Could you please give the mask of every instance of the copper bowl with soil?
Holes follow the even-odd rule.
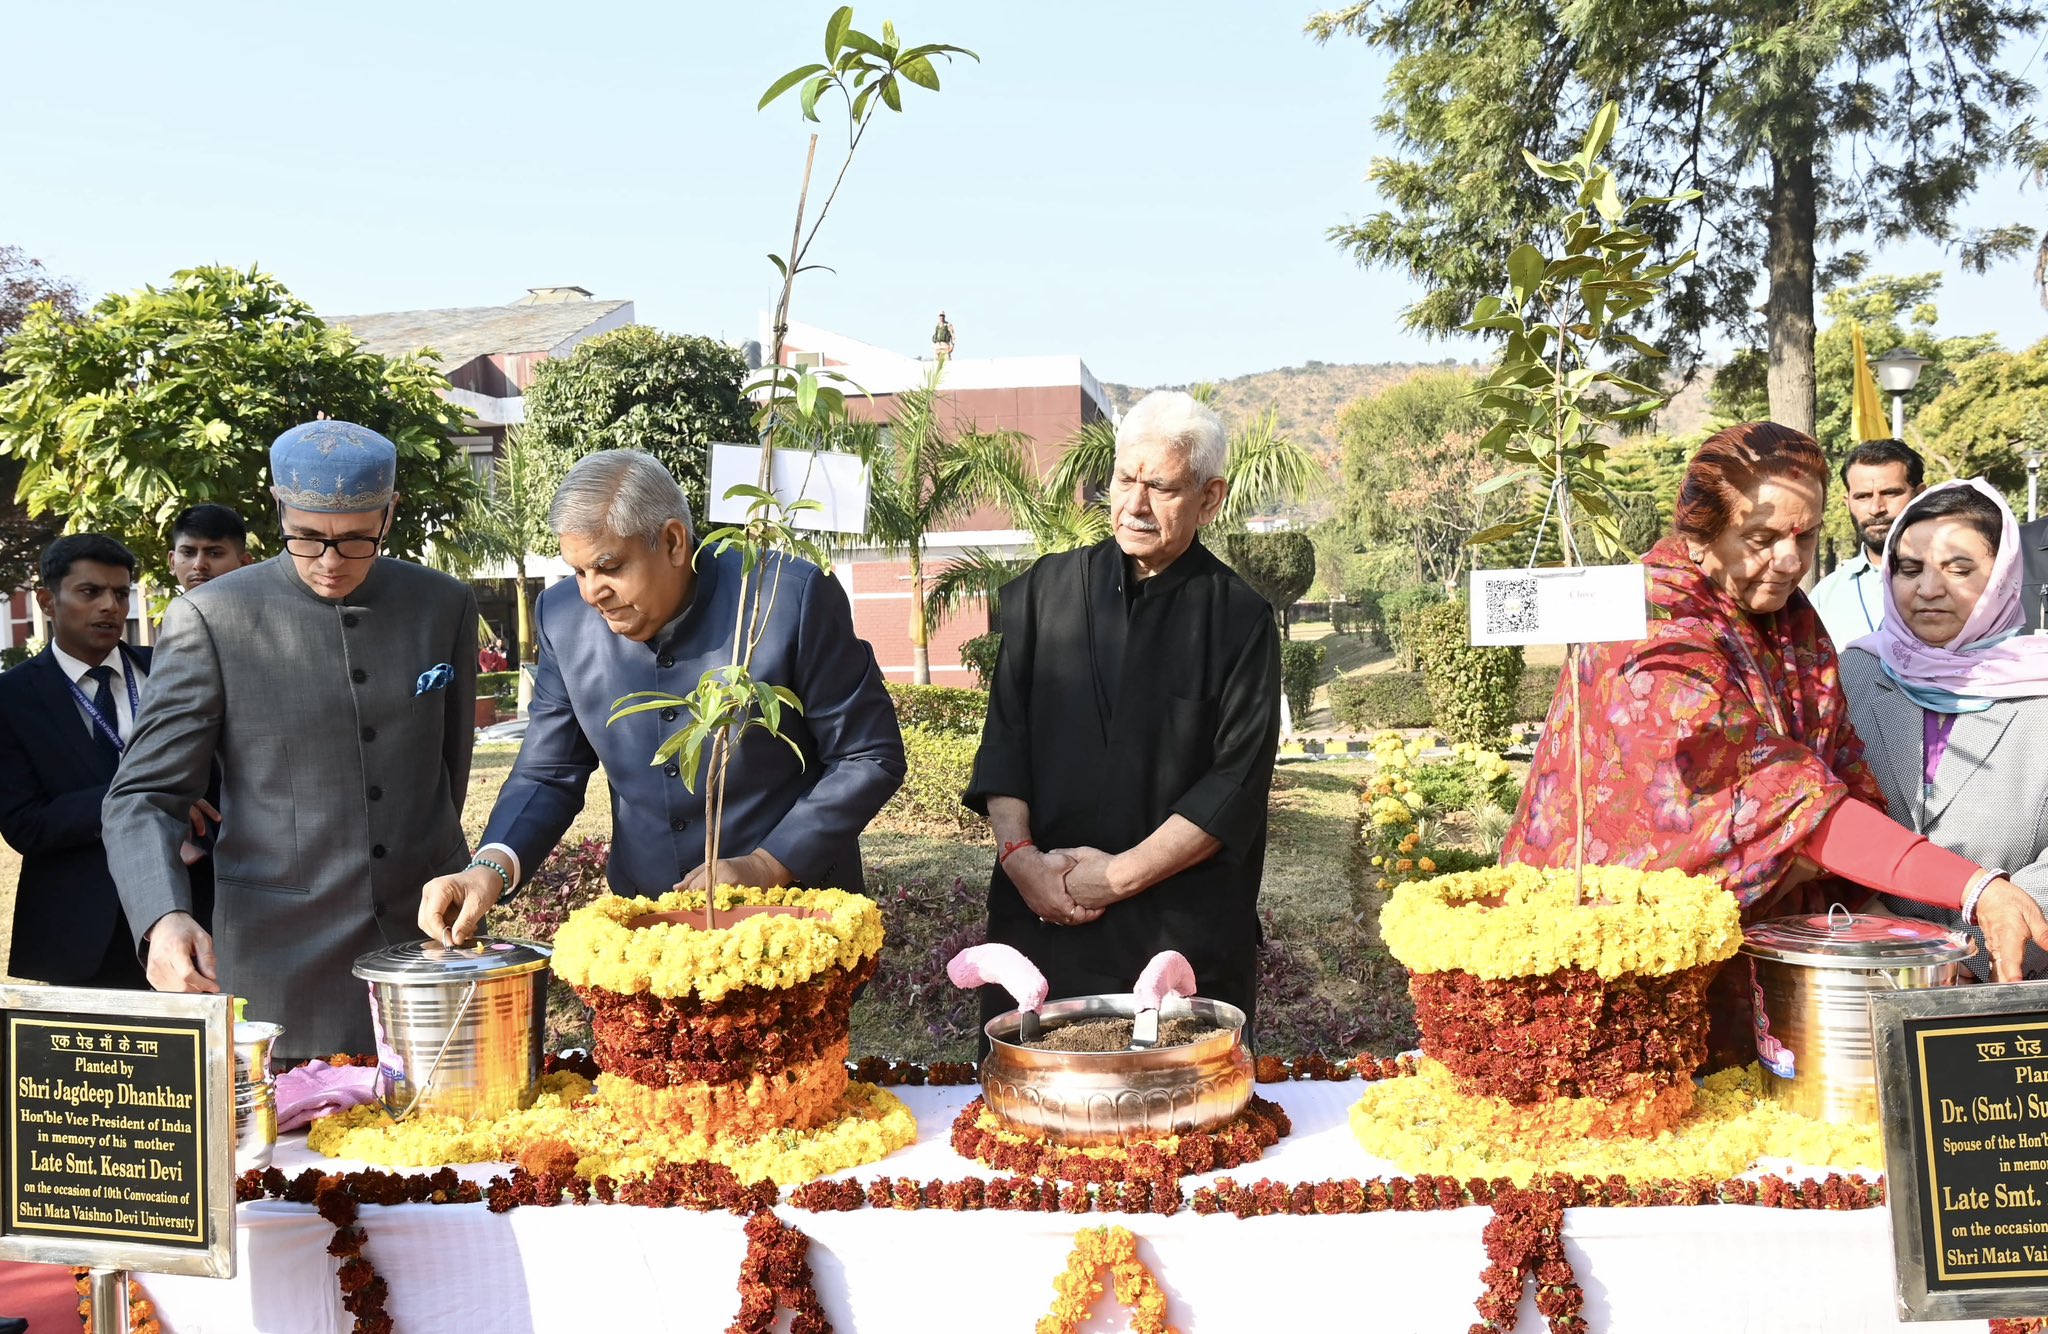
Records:
[[[1170,1003],[1160,1012],[1164,1023],[1187,1015],[1218,1031],[1183,1045],[1104,1051],[1062,1051],[1022,1045],[1019,1041],[1020,1013],[1013,1010],[992,1018],[984,1028],[991,1048],[981,1065],[981,1083],[987,1107],[1018,1129],[1047,1134],[1061,1144],[1080,1146],[1126,1143],[1176,1133],[1210,1130],[1237,1115],[1247,1104],[1253,1088],[1253,1059],[1242,1041],[1243,1011],[1226,1003],[1199,997]],[[1137,1011],[1134,996],[1126,993],[1075,997],[1046,1004],[1038,1013],[1048,1035],[1069,1024],[1109,1019],[1133,1020]]]

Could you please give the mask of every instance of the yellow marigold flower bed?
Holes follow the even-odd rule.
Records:
[[[1349,1114],[1353,1133],[1368,1154],[1390,1161],[1409,1174],[1445,1174],[1459,1179],[1509,1177],[1519,1186],[1542,1174],[1622,1176],[1631,1181],[1703,1178],[1722,1180],[1743,1174],[1764,1159],[1781,1159],[1809,1168],[1883,1170],[1882,1146],[1877,1128],[1823,1123],[1786,1110],[1766,1098],[1757,1066],[1711,1075],[1697,1094],[1692,1113],[1665,1132],[1641,1139],[1587,1139],[1573,1134],[1567,1124],[1492,1097],[1464,1094],[1441,1064],[1423,1059],[1414,1076],[1371,1083]]]
[[[316,1121],[309,1131],[308,1146],[323,1155],[391,1167],[434,1167],[456,1163],[513,1161],[529,1144],[551,1140],[563,1141],[578,1153],[577,1173],[587,1179],[605,1175],[617,1180],[646,1175],[667,1162],[715,1162],[727,1166],[745,1183],[768,1179],[787,1186],[876,1161],[916,1141],[916,1121],[907,1107],[890,1092],[869,1084],[849,1083],[833,1118],[811,1130],[778,1130],[753,1138],[710,1138],[631,1122],[594,1095],[592,1082],[567,1071],[545,1077],[533,1106],[489,1119],[418,1114],[397,1125],[379,1105],[354,1108]]]
[[[714,1003],[731,991],[749,986],[772,989],[796,987],[836,965],[848,970],[883,947],[882,913],[872,899],[835,889],[719,887],[716,907],[771,905],[801,907],[823,912],[822,918],[758,914],[718,930],[664,922],[635,930],[627,923],[650,913],[704,910],[703,892],[673,892],[654,898],[603,896],[570,915],[555,937],[552,964],[555,974],[572,985],[629,995],[647,992],[668,999],[696,996]]]
[[[1623,867],[1586,866],[1586,903],[1574,904],[1575,878],[1569,869],[1546,871],[1516,863],[1398,885],[1381,914],[1381,930],[1386,946],[1413,972],[1463,971],[1490,980],[1547,975],[1575,967],[1608,979],[1671,974],[1733,957],[1742,941],[1736,898],[1714,881],[1672,870],[1646,871]]]

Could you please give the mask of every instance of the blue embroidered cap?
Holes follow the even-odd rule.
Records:
[[[373,430],[345,421],[321,420],[294,427],[280,435],[271,447],[270,460],[276,499],[284,506],[315,513],[352,514],[382,510],[392,499],[395,485],[396,449],[392,442]]]

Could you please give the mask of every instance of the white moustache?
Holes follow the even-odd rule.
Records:
[[[1159,526],[1156,521],[1127,516],[1122,521],[1124,527],[1140,532],[1155,533],[1159,531]]]

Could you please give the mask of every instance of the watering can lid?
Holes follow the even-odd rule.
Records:
[[[1752,925],[1745,930],[1742,952],[1762,958],[1819,967],[1880,968],[1904,967],[1955,962],[1975,955],[1977,946],[1968,936],[1929,921],[1874,914],[1854,914],[1838,905],[1828,913],[1779,917]]]
[[[353,965],[354,976],[371,982],[424,984],[461,983],[518,975],[546,968],[552,952],[548,946],[520,940],[482,937],[468,945],[450,948],[430,940],[409,941],[360,955]]]

